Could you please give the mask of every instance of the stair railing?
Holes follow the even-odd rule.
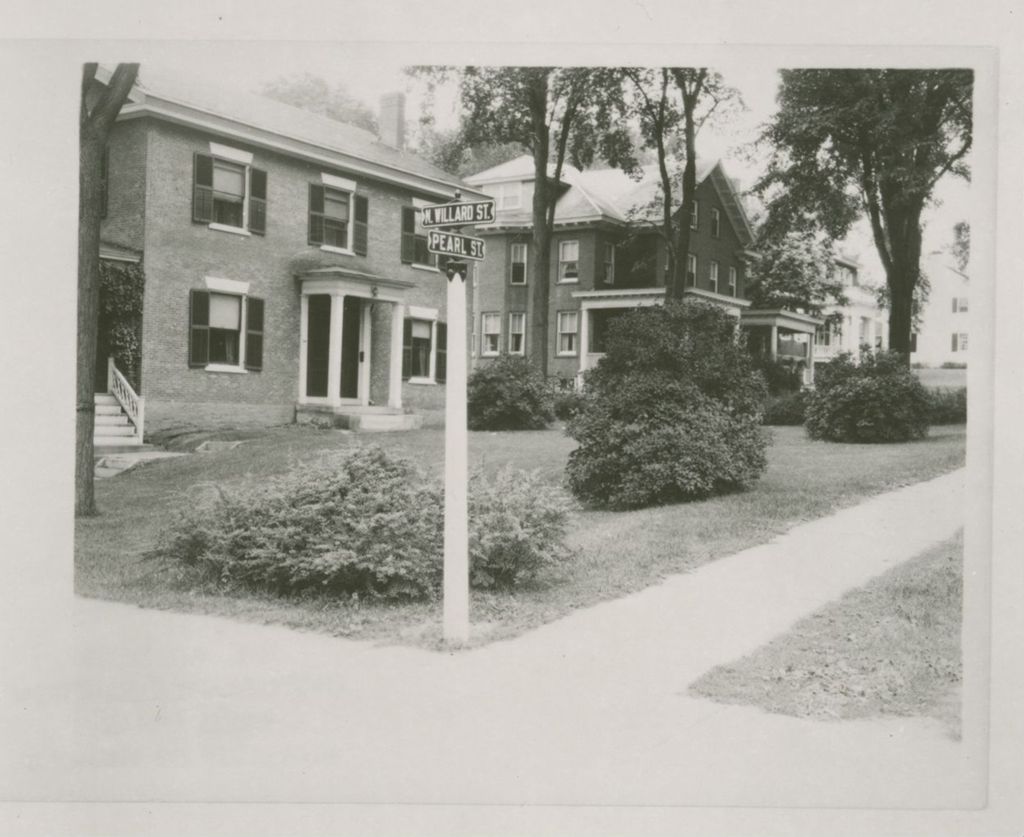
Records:
[[[112,357],[108,357],[108,390],[117,400],[133,425],[135,431],[134,436],[142,444],[143,438],[145,399],[137,394],[122,373],[117,368]]]

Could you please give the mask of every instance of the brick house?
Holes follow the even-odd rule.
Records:
[[[572,380],[602,357],[608,322],[624,310],[665,302],[666,246],[656,230],[660,184],[657,167],[645,167],[638,181],[615,169],[580,171],[566,165],[559,182],[550,262],[551,280],[548,373]],[[476,234],[486,239],[488,249],[474,294],[474,358],[479,363],[504,353],[529,354],[529,294],[532,230],[533,160],[525,155],[465,179],[496,200],[496,223],[477,227]],[[746,294],[747,271],[754,234],[736,187],[719,161],[698,160],[696,204],[692,219],[685,294],[721,306],[736,317],[741,326],[755,331],[763,327],[779,346],[787,333],[813,334],[815,320],[780,311],[751,311]]]
[[[411,427],[443,410],[445,370],[445,282],[426,246],[417,208],[452,199],[457,190],[479,196],[459,180],[402,149],[404,100],[400,93],[384,99],[381,136],[267,99],[185,82],[145,66],[111,133],[106,170],[106,213],[101,232],[105,253],[143,259],[145,279],[139,382],[147,431],[182,426],[264,425],[311,420],[350,426]],[[112,371],[111,390],[123,390],[123,381]]]

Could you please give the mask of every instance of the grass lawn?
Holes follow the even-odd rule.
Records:
[[[955,368],[920,368],[912,370],[925,386],[931,388],[950,388],[955,389],[967,386],[967,372],[966,368],[959,369]]]
[[[471,614],[477,643],[513,636],[579,608],[647,587],[669,574],[691,570],[710,560],[765,541],[801,521],[816,518],[880,492],[942,474],[964,464],[965,427],[936,427],[926,440],[898,445],[846,445],[808,441],[801,427],[773,427],[768,469],[753,490],[700,502],[628,512],[577,510],[570,525],[570,541],[578,557],[559,570],[514,595],[473,593]],[[256,433],[238,448],[146,463],[120,475],[97,482],[98,517],[76,521],[76,590],[80,595],[137,603],[143,606],[216,614],[367,639],[435,646],[440,642],[440,604],[387,606],[331,600],[285,599],[213,589],[188,589],[141,557],[176,514],[219,488],[229,490],[348,445],[375,442],[405,453],[440,473],[443,463],[443,431],[435,429],[396,434],[352,434],[289,425]],[[540,473],[554,484],[561,483],[566,457],[575,444],[559,430],[513,433],[470,433],[470,466],[494,470],[507,463]]]
[[[861,718],[885,715],[934,717],[944,723],[952,737],[960,738],[960,717],[962,574],[962,532],[958,536],[893,569],[796,624],[790,631],[735,663],[714,668],[691,686],[691,692],[720,702],[755,705],[776,713],[821,719]]]

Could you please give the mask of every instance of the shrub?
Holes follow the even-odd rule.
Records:
[[[931,405],[928,392],[906,364],[904,357],[896,353],[866,353],[856,365],[849,354],[845,354],[820,367],[816,376],[816,389],[808,399],[806,411],[806,428],[811,438],[842,442],[895,442],[921,438],[927,434]]]
[[[585,401],[584,395],[573,386],[568,387],[560,387],[555,390],[553,397],[553,409],[555,417],[563,421],[568,421],[583,408]]]
[[[967,422],[967,387],[955,388],[957,389],[939,388],[934,388],[929,391],[930,408],[929,415],[929,423],[934,425],[951,424],[963,424]]]
[[[522,357],[504,355],[475,369],[469,378],[467,388],[468,427],[473,430],[513,430],[544,429],[554,418],[551,393],[544,376]]]
[[[234,495],[222,493],[210,508],[185,514],[161,536],[159,544],[149,555],[185,569],[189,578],[279,594],[357,595],[386,600],[430,599],[439,593],[443,570],[443,497],[440,485],[404,458],[392,456],[378,446],[355,447],[319,467],[305,466]],[[564,540],[568,511],[565,495],[533,474],[506,470],[492,480],[479,475],[474,478],[469,496],[471,582],[478,587],[514,587],[569,556]]]
[[[619,509],[695,499],[748,486],[765,469],[767,438],[759,428],[765,395],[765,383],[735,339],[735,320],[716,307],[690,300],[628,312],[615,320],[609,328],[606,355],[594,369],[587,372],[585,406],[570,421],[567,430],[580,444],[569,456],[567,477],[571,490],[584,501]]]
[[[757,357],[753,362],[756,369],[764,376],[768,389],[769,395],[776,396],[799,392],[803,384],[802,375],[796,364],[780,360],[773,360],[769,357]]]
[[[767,401],[763,422],[766,425],[785,426],[804,425],[807,397],[807,393],[799,392],[770,396]]]
[[[469,495],[471,585],[481,588],[510,588],[534,579],[538,573],[564,561],[570,554],[564,544],[569,508],[567,499],[562,491],[541,481],[537,473],[524,472],[507,467],[491,479],[476,475],[471,481]]]

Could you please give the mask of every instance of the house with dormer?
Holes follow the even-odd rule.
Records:
[[[550,268],[549,372],[572,380],[601,359],[609,323],[623,310],[665,303],[668,251],[658,231],[660,182],[657,166],[644,167],[636,179],[617,169],[581,170],[565,165],[558,183],[551,183],[557,191]],[[487,241],[487,258],[480,268],[474,295],[474,361],[479,364],[502,354],[529,355],[529,298],[534,170],[532,157],[523,156],[466,178],[470,184],[493,197],[496,203],[495,223],[477,227],[475,233]],[[759,328],[765,324],[777,342],[793,330],[812,334],[817,321],[784,312],[752,312],[745,292],[754,233],[735,182],[728,176],[721,161],[698,159],[696,203],[690,219],[691,241],[686,270],[685,295],[720,306],[735,316],[739,325]]]
[[[419,223],[420,207],[451,200],[457,191],[482,198],[473,188],[403,149],[404,98],[398,93],[382,101],[380,135],[258,96],[220,90],[213,84],[191,82],[145,65],[112,131],[107,149],[105,215],[100,232],[107,257],[139,260],[145,273],[140,355],[131,386],[119,370],[99,370],[97,395],[130,414],[132,396],[144,407],[144,429],[135,415],[117,417],[136,434],[178,426],[208,427],[279,424],[297,420],[380,428],[412,426],[443,409],[446,360],[445,282]]]

